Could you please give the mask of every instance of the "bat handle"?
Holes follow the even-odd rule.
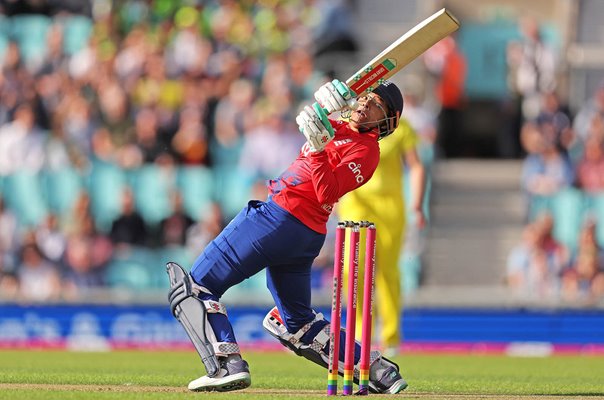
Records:
[[[327,130],[331,136],[331,137],[335,137],[335,133],[328,118],[327,110],[322,107],[318,102],[314,102],[316,103],[313,103],[312,107],[317,115],[320,119],[322,124]]]

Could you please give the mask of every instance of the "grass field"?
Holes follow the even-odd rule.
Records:
[[[252,387],[243,391],[227,393],[191,393],[186,390],[187,382],[204,372],[199,360],[194,352],[128,352],[92,353],[49,351],[8,351],[0,351],[0,399],[174,399],[189,399],[196,397],[207,399],[288,399],[297,398],[312,399],[325,398],[326,373],[323,369],[292,354],[284,352],[244,352],[252,371]],[[604,357],[559,356],[546,358],[517,358],[487,355],[435,355],[413,354],[395,357],[410,385],[405,392],[396,397],[403,399],[529,399],[604,398]]]

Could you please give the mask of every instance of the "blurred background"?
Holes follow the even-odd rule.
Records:
[[[455,343],[465,346],[488,343],[498,350],[512,343],[536,343],[547,352],[562,345],[604,353],[604,27],[604,2],[596,0],[482,0],[376,0],[371,2],[355,0],[0,0],[0,346],[65,346],[90,348],[188,345],[188,340],[167,309],[166,261],[173,260],[189,267],[201,250],[251,198],[266,198],[265,180],[276,177],[296,156],[303,142],[294,117],[322,83],[335,77],[345,79],[403,33],[443,6],[461,20],[461,29],[426,52],[393,79],[405,93],[405,115],[419,135],[418,153],[429,175],[425,207],[430,225],[421,232],[409,227],[398,267],[402,272],[404,343],[410,345]],[[224,298],[241,343],[266,339],[260,323],[272,302],[262,273],[230,290]],[[313,271],[313,298],[319,307],[327,307],[331,296],[333,239],[330,235]]]

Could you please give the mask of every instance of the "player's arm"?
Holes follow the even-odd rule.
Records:
[[[345,194],[361,186],[369,180],[377,167],[379,160],[379,152],[372,153],[366,146],[360,146],[347,153],[333,171],[329,164],[328,155],[324,152],[314,153],[310,155],[310,161],[312,173],[312,180],[317,196],[317,200],[321,203],[335,203]]]
[[[423,228],[425,225],[425,216],[423,210],[423,204],[425,192],[425,169],[414,147],[405,152],[405,161],[409,169],[411,200],[410,204],[415,220],[413,221],[419,228]]]

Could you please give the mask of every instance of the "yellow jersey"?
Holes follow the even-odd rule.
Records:
[[[404,169],[402,163],[403,156],[409,151],[416,147],[419,140],[417,134],[406,119],[401,118],[398,126],[392,134],[385,138],[379,141],[380,153],[380,158],[378,166],[370,180],[364,185],[353,191],[354,195],[367,199],[371,199],[377,196],[381,197],[388,196],[397,197],[402,196],[403,176]]]

